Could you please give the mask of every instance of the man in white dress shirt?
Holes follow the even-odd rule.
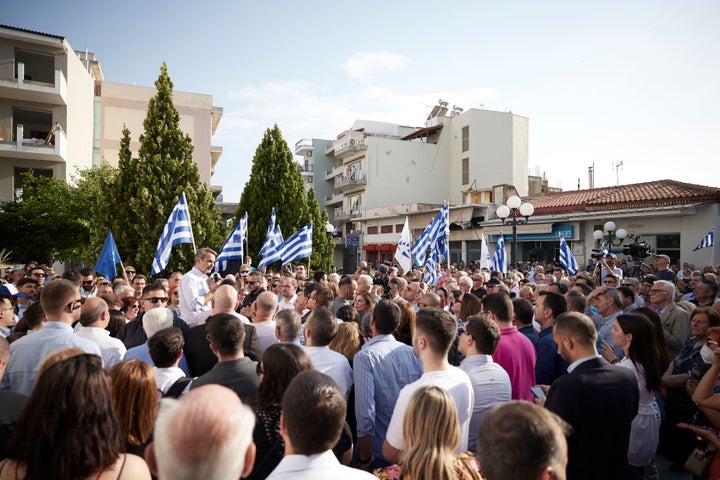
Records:
[[[80,323],[80,328],[75,332],[77,336],[82,337],[97,343],[100,348],[103,360],[104,368],[107,370],[123,360],[126,352],[126,348],[122,341],[116,338],[110,336],[110,332],[106,328],[109,323],[110,317],[108,305],[104,300],[98,297],[88,297],[81,308]]]
[[[325,306],[317,306],[313,310],[304,326],[304,331],[306,342],[306,353],[312,362],[315,369],[330,376],[336,383],[347,399],[353,383],[353,373],[348,360],[345,356],[330,349],[329,345],[338,330],[338,324],[332,312]]]
[[[193,325],[196,315],[203,311],[211,309],[210,303],[213,297],[213,295],[207,282],[208,276],[214,265],[216,256],[216,252],[208,248],[201,248],[196,253],[194,267],[184,275],[180,280],[180,304],[181,318],[189,325]]]
[[[280,432],[285,442],[285,456],[272,473],[268,476],[268,480],[341,479],[345,480],[376,479],[371,473],[341,465],[331,450],[340,438],[346,415],[346,404],[343,394],[331,378],[317,371],[307,371],[299,374],[292,380],[283,397],[280,425]]]

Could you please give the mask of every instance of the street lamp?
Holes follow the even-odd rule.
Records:
[[[513,195],[507,199],[506,204],[499,206],[496,211],[496,216],[501,219],[504,226],[506,223],[506,219],[512,215],[512,224],[513,243],[511,251],[511,264],[516,268],[517,252],[517,224],[527,224],[530,216],[534,213],[534,208],[532,204],[528,203],[522,203],[520,197]],[[518,212],[524,219],[518,218]]]
[[[608,245],[609,249],[613,246],[620,246],[628,235],[627,231],[622,228],[616,229],[616,225],[613,221],[609,221],[604,224],[604,231],[608,233],[606,234],[601,230],[595,230],[593,233],[593,238],[598,242]]]

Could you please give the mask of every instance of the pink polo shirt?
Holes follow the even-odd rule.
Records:
[[[512,388],[512,399],[532,401],[534,397],[529,388],[535,384],[535,374],[536,352],[530,340],[515,327],[501,328],[501,337],[496,350],[492,356],[494,361],[500,365],[509,375]]]

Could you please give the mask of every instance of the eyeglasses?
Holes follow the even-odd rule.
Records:
[[[77,299],[69,303],[68,306],[71,306],[71,308],[73,311],[78,309],[82,307],[82,298],[78,299]]]
[[[265,373],[263,368],[262,363],[258,363],[256,367],[256,373],[258,376],[262,376]]]
[[[164,303],[168,301],[168,298],[166,297],[147,297],[149,298],[144,298],[141,300],[147,301],[154,304],[160,302]]]
[[[46,274],[44,273],[32,273],[34,274],[30,274],[34,277],[46,277]]]
[[[81,283],[84,285],[90,285],[95,281],[91,280],[88,280],[90,281],[82,281]]]

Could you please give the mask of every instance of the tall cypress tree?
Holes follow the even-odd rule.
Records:
[[[193,148],[191,138],[179,128],[180,116],[173,102],[173,85],[168,73],[164,61],[156,84],[157,94],[149,100],[147,116],[143,124],[144,131],[140,138],[140,148],[137,158],[131,158],[129,147],[129,131],[124,128],[119,171],[113,194],[117,214],[111,220],[112,231],[121,254],[126,263],[131,263],[142,272],[149,272],[160,235],[169,215],[181,194],[185,192],[189,207],[194,236],[197,247],[208,246],[219,249],[224,231],[224,226],[211,194],[205,184],[200,182],[198,167],[192,158]],[[177,245],[173,249],[167,271],[188,269],[193,264],[193,250],[191,245]]]
[[[334,244],[332,238],[328,238],[326,227],[328,220],[328,216],[326,210],[321,210],[319,204],[316,199],[314,188],[311,187],[307,194],[307,202],[310,219],[313,223],[313,250],[311,258],[311,269],[329,271],[332,261],[332,256],[334,248]]]
[[[257,254],[265,239],[272,208],[276,209],[276,221],[286,239],[310,219],[301,174],[290,150],[277,124],[272,129],[268,128],[256,150],[253,160],[250,177],[243,190],[233,224],[238,221],[244,212],[248,211],[248,253],[254,260],[255,265],[260,262]]]

